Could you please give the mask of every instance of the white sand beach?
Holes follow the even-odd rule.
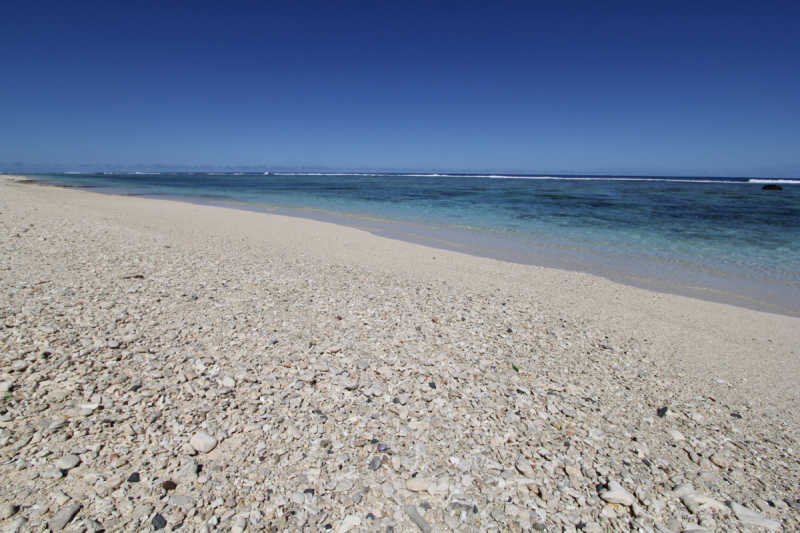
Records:
[[[0,185],[0,378],[5,396],[0,421],[2,522],[17,531],[74,531],[212,530],[251,531],[747,531],[800,529],[799,403],[800,397],[800,319],[638,289],[586,274],[508,263],[382,238],[359,230],[306,219],[170,201],[106,195],[27,183],[23,177],[1,176]]]

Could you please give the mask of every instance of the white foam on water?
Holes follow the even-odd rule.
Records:
[[[538,180],[590,181],[621,181],[644,182],[670,182],[693,183],[715,183],[746,184],[755,180],[751,179],[728,180],[722,179],[715,180],[660,177],[639,177],[593,176],[533,176],[490,174],[457,174],[393,173],[350,173],[332,172],[328,173],[318,172],[311,173],[299,172],[274,172],[273,175],[292,176],[341,176],[364,177],[423,177],[464,178],[507,179]],[[769,180],[768,183],[776,183],[776,180]],[[800,183],[794,181],[790,183]]]

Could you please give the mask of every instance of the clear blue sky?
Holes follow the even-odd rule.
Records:
[[[476,172],[719,175],[800,177],[800,2],[737,1],[531,2],[303,2],[155,2],[0,1],[0,171],[212,168],[402,170]]]

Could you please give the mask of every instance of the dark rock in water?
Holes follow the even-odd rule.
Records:
[[[784,189],[780,186],[775,184],[767,184],[762,187],[762,190],[774,190],[779,191]]]

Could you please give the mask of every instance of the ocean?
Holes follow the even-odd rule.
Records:
[[[793,316],[800,316],[800,180],[767,180],[740,178],[673,178],[594,176],[511,176],[294,173],[290,174],[134,173],[30,175],[32,179],[59,186],[75,187],[104,193],[162,198],[305,217],[360,228],[379,235],[502,260],[590,273],[633,286]],[[777,183],[783,191],[761,190],[766,183]]]

